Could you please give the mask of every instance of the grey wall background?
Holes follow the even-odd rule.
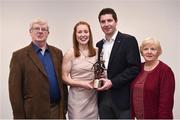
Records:
[[[48,43],[60,48],[65,52],[68,48],[72,47],[72,34],[74,25],[80,20],[87,21],[91,26],[94,40],[94,44],[104,36],[100,28],[97,17],[100,10],[105,7],[112,7],[117,13],[119,21],[118,22],[118,29],[122,32],[128,33],[132,35],[136,36],[139,43],[147,36],[152,36],[160,40],[163,49],[163,53],[160,57],[160,59],[169,65],[175,73],[176,81],[175,101],[174,106],[174,118],[180,118],[180,112],[178,111],[180,108],[180,89],[180,76],[178,73],[180,66],[177,61],[180,61],[180,54],[177,52],[180,51],[180,1],[178,0],[25,0],[0,0],[0,118],[12,118],[12,110],[10,104],[8,90],[8,85],[9,63],[11,58],[12,52],[25,46],[29,44],[31,40],[28,31],[29,27],[29,23],[35,18],[41,18],[45,19],[49,22],[50,26],[50,34],[48,39]]]

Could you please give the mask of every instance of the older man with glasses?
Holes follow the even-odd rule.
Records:
[[[27,46],[13,53],[10,65],[9,84],[9,92],[11,104],[12,105],[13,115],[15,119],[20,118],[24,119],[29,118],[29,119],[34,118],[44,118],[48,119],[55,118],[65,119],[67,98],[67,87],[62,81],[61,75],[62,53],[60,49],[54,47],[47,44],[47,40],[49,33],[49,26],[47,22],[41,19],[37,19],[31,23],[29,31],[32,39],[32,42]]]

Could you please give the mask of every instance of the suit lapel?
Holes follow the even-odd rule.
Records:
[[[120,39],[121,41],[120,34],[122,33],[118,32],[116,39],[115,38],[114,44],[112,48],[112,49],[109,60],[108,66],[112,63],[113,59],[114,58],[115,58],[116,53],[118,50],[120,46],[120,42],[121,44]]]
[[[37,65],[37,67],[47,78],[47,75],[42,64],[38,58],[35,52],[32,47],[32,43],[31,45],[30,43],[29,48],[28,54],[30,58],[33,62],[36,67]]]

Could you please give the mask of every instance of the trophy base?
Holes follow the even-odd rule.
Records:
[[[98,80],[100,79],[95,79],[94,82],[94,86],[93,84],[94,88],[100,88],[102,85],[102,81]]]

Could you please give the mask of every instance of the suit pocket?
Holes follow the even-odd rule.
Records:
[[[32,100],[32,96],[28,96],[24,97],[24,107],[26,118],[32,118],[33,110]]]

